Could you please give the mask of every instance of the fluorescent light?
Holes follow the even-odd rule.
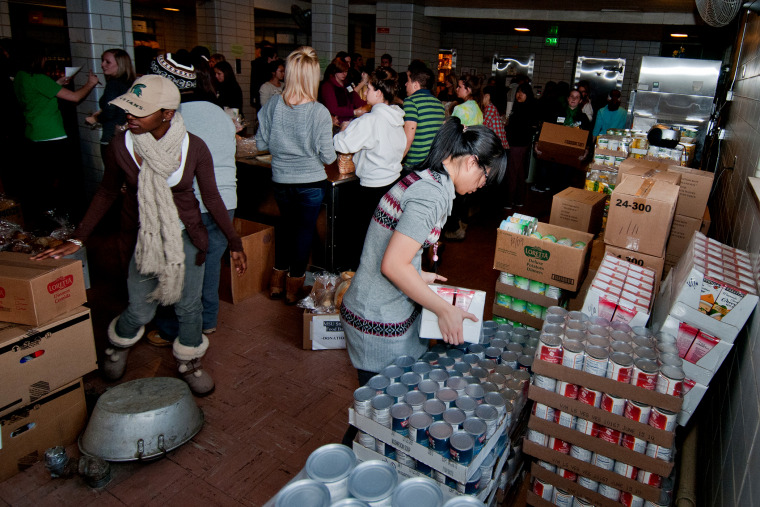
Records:
[[[165,10],[173,12],[180,12],[180,9],[176,8],[164,7],[163,10]]]
[[[670,36],[674,38],[687,38],[688,36],[688,34],[676,33],[671,33]]]
[[[528,28],[521,27],[517,27],[513,29],[516,31],[523,32],[528,32],[531,30]]]

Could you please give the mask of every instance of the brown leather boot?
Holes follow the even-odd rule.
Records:
[[[286,304],[291,305],[295,304],[300,300],[300,296],[302,291],[305,279],[305,276],[297,277],[291,277],[289,274],[286,279],[286,295],[285,300]]]
[[[270,278],[270,299],[280,299],[284,296],[285,290],[285,281],[287,273],[287,270],[280,270],[273,268]]]

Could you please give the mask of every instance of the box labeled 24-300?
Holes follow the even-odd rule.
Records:
[[[566,290],[575,291],[581,284],[587,268],[593,235],[583,232],[543,223],[538,223],[537,231],[543,236],[552,235],[558,240],[566,238],[575,244],[581,241],[584,245],[581,249],[503,230],[498,230],[494,263],[494,269],[545,283]]]
[[[0,252],[0,321],[31,325],[40,325],[81,306],[86,302],[86,294],[82,264],[79,260],[60,259],[30,260],[28,254],[9,252]]]
[[[601,229],[602,220],[607,194],[569,187],[553,197],[551,212],[550,224],[590,233],[596,235]]]
[[[605,243],[633,251],[664,258],[665,249],[671,226],[678,197],[679,187],[671,183],[653,179],[630,176],[617,186],[611,196],[605,233]]]
[[[33,327],[7,323],[0,323],[0,383],[3,387],[0,391],[0,416],[29,404],[97,368],[97,359],[90,310],[84,306],[73,311],[41,326]]]

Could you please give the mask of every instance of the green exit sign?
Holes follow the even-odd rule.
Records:
[[[550,25],[547,31],[547,35],[551,36],[555,36],[558,35],[558,25]]]
[[[558,38],[556,37],[546,37],[545,42],[545,46],[550,47],[556,47],[558,44]]]

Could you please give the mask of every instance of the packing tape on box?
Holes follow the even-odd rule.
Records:
[[[641,197],[646,198],[651,191],[655,183],[655,180],[650,178],[644,178],[644,179],[641,185],[634,195],[637,197]]]

